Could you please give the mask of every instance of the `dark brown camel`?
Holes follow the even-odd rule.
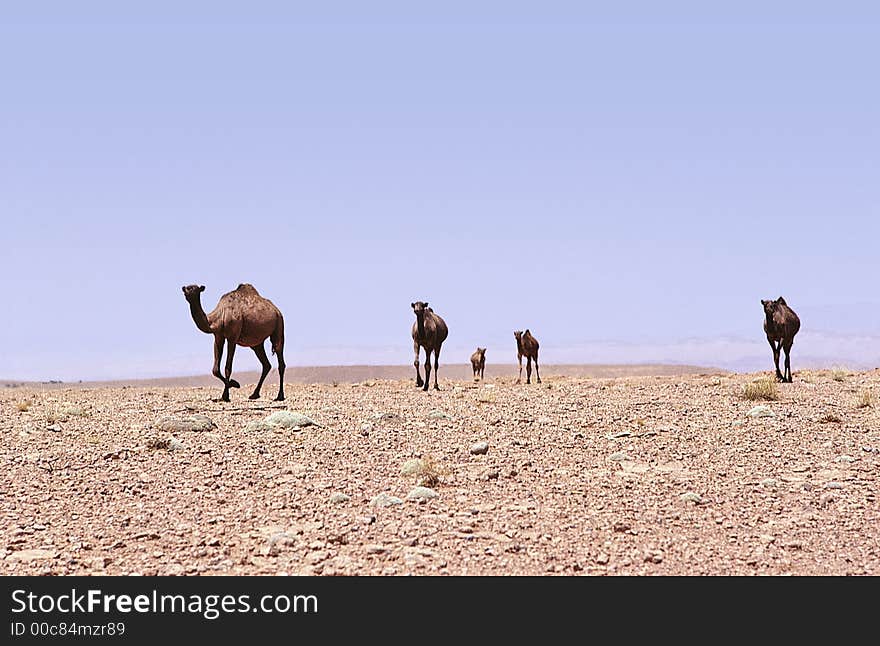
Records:
[[[485,358],[486,348],[477,347],[476,351],[472,354],[470,360],[471,360],[475,381],[478,377],[482,381],[485,365]]]
[[[416,371],[416,385],[428,392],[429,386],[431,369],[430,360],[431,352],[434,352],[434,388],[439,391],[438,378],[439,356],[442,344],[448,336],[448,329],[442,318],[434,313],[427,303],[419,301],[410,304],[416,316],[416,321],[413,325],[411,334],[414,342],[415,359],[414,364]],[[419,357],[420,347],[424,347],[426,356],[425,365],[425,379],[423,383],[419,370]]]
[[[527,384],[530,384],[531,368],[533,358],[534,359],[537,378],[537,383],[542,383],[539,372],[538,361],[539,342],[531,334],[528,329],[524,332],[515,330],[514,335],[517,341],[517,345],[519,368],[519,375],[517,383],[521,383],[522,367],[522,362],[523,356],[527,356]]]
[[[777,380],[790,383],[792,382],[790,363],[790,353],[795,336],[800,328],[800,320],[793,310],[788,306],[784,298],[780,297],[776,300],[761,300],[765,313],[764,330],[773,352]],[[785,351],[785,374],[781,373],[779,365],[780,349]]]
[[[262,375],[249,399],[258,399],[263,382],[272,367],[265,352],[264,341],[270,337],[272,353],[277,355],[280,385],[276,401],[284,400],[284,378],[285,364],[283,356],[284,336],[284,324],[282,314],[272,302],[260,296],[256,289],[250,284],[240,284],[236,290],[223,295],[212,312],[205,314],[200,301],[201,293],[205,290],[204,286],[190,285],[181,288],[190,306],[192,317],[198,329],[205,333],[215,335],[213,375],[225,383],[221,400],[229,402],[229,388],[239,388],[240,384],[231,378],[233,359],[236,345],[251,347],[262,365]],[[225,375],[219,371],[225,341],[227,348]]]

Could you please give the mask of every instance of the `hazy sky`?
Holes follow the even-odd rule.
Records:
[[[148,2],[136,9],[114,2],[37,2],[0,4],[0,270],[3,282],[0,377],[27,379],[80,379],[205,373],[210,369],[212,340],[194,328],[180,286],[204,283],[206,309],[241,282],[251,282],[285,313],[288,364],[411,363],[411,301],[427,300],[451,327],[441,363],[464,362],[476,345],[488,346],[487,363],[516,361],[512,330],[528,327],[541,341],[544,362],[671,361],[768,370],[771,356],[761,329],[761,299],[783,295],[804,320],[792,360],[880,366],[880,296],[877,255],[880,226],[880,10],[872,3],[739,2],[718,10],[704,3],[507,2],[391,3]],[[236,370],[258,366],[250,351],[238,352]]]

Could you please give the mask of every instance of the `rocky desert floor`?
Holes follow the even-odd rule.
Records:
[[[370,380],[352,384],[289,384],[285,403],[271,401],[278,385],[269,376],[262,400],[248,401],[249,384],[232,393],[232,403],[217,402],[219,387],[20,387],[0,389],[0,574],[295,575],[880,575],[880,507],[877,500],[880,453],[880,372],[796,371],[793,384],[779,384],[777,400],[755,401],[743,397],[744,387],[763,376],[721,374],[595,378],[546,374],[543,384],[516,385],[510,376],[488,378],[484,383],[441,379],[442,391],[423,393],[409,380]]]

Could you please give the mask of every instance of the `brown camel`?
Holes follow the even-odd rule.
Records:
[[[284,400],[284,378],[285,364],[283,356],[284,336],[284,324],[282,314],[272,302],[260,296],[256,289],[250,284],[240,284],[236,290],[223,295],[212,312],[205,314],[200,301],[204,286],[191,285],[181,288],[190,306],[192,317],[198,329],[205,333],[215,335],[213,375],[225,383],[221,400],[229,402],[229,388],[239,388],[240,384],[231,378],[233,359],[236,345],[251,347],[262,365],[262,375],[249,399],[258,399],[263,382],[272,367],[265,352],[264,341],[270,337],[272,353],[277,355],[280,384],[276,401]],[[225,341],[227,348],[225,375],[219,371]]]
[[[476,381],[478,377],[482,381],[485,365],[485,358],[486,348],[477,347],[476,351],[472,354],[470,359],[471,361],[474,374],[474,380]]]
[[[790,363],[790,353],[795,336],[800,328],[800,320],[793,310],[789,307],[782,296],[775,300],[761,300],[765,313],[764,330],[773,352],[777,380],[790,383],[792,382]],[[780,371],[779,362],[781,348],[785,353],[785,375]]]
[[[446,324],[440,316],[436,315],[426,302],[419,301],[410,304],[416,316],[416,321],[413,325],[411,334],[413,339],[415,358],[414,364],[416,371],[416,385],[428,392],[431,372],[430,357],[432,351],[434,354],[434,388],[439,391],[438,378],[439,356],[442,344],[448,336],[448,329]],[[426,356],[425,365],[425,381],[422,381],[419,369],[419,357],[420,347],[424,347]]]
[[[530,384],[531,368],[533,358],[534,359],[537,378],[537,383],[542,383],[539,372],[538,361],[539,342],[533,337],[528,329],[524,332],[515,330],[514,335],[517,341],[517,345],[519,368],[519,375],[517,383],[521,383],[522,367],[522,359],[525,355],[527,359],[527,384]]]

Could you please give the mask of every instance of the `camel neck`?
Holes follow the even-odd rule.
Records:
[[[419,338],[424,338],[425,333],[425,329],[424,320],[427,313],[423,313],[421,316],[417,315],[417,329]]]
[[[198,297],[190,302],[191,315],[198,329],[203,332],[209,334],[213,333],[208,319]]]

